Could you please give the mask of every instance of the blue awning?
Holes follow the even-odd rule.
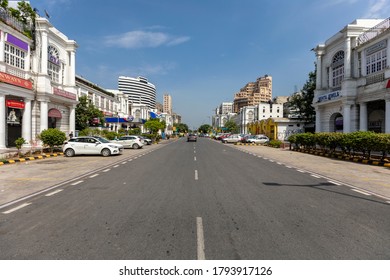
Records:
[[[105,117],[105,122],[110,123],[128,123],[128,122],[127,118],[110,117],[109,117]]]

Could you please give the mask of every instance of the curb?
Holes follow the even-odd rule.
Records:
[[[374,160],[360,159],[347,156],[334,155],[321,152],[317,152],[302,150],[292,150],[294,151],[306,153],[315,155],[320,156],[331,158],[358,163],[377,166],[386,167],[390,168],[390,163],[388,162],[383,162],[376,160]]]
[[[39,156],[29,157],[17,159],[11,160],[7,160],[0,162],[0,167],[1,165],[12,164],[22,162],[31,161],[35,160],[48,158],[52,157],[56,157],[60,155],[63,155],[63,153],[58,153],[54,154],[44,155]]]

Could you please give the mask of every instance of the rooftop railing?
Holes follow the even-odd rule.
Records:
[[[390,28],[390,17],[388,18],[377,25],[371,28],[367,31],[361,34],[358,38],[358,44],[360,45],[371,40],[372,39],[376,37]]]
[[[31,32],[33,27],[32,26],[32,25],[25,24],[17,19],[11,15],[11,13],[2,7],[0,7],[0,20],[22,33],[25,34],[26,30],[27,32]]]

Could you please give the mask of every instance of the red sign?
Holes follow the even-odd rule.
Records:
[[[388,80],[386,88],[390,88],[390,80]]]
[[[53,87],[53,93],[56,95],[64,97],[69,99],[76,100],[77,98],[76,94],[70,92],[57,88]]]
[[[6,106],[11,108],[24,109],[25,107],[25,103],[23,101],[11,100],[6,100]]]
[[[2,72],[0,72],[0,82],[2,82],[13,85],[21,87],[32,90],[33,87],[31,82],[28,80],[22,79],[18,77]]]

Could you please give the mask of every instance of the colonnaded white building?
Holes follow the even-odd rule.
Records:
[[[324,43],[319,45],[314,48],[317,59],[317,75],[315,95],[313,102],[316,112],[316,132],[335,132],[372,131],[384,133],[390,133],[390,67],[388,58],[390,57],[390,18],[386,19],[358,19],[347,25]]]
[[[33,25],[28,26],[23,24],[11,16],[7,10],[0,8],[0,67],[0,149],[14,147],[16,138],[22,137],[27,141],[26,146],[37,145],[37,134],[48,128],[57,128],[67,133],[75,130],[75,109],[77,102],[75,79],[75,54],[77,47],[76,42],[69,39],[49,23],[48,19],[37,17],[35,23],[35,38],[26,36],[25,32],[29,30],[33,36]]]

